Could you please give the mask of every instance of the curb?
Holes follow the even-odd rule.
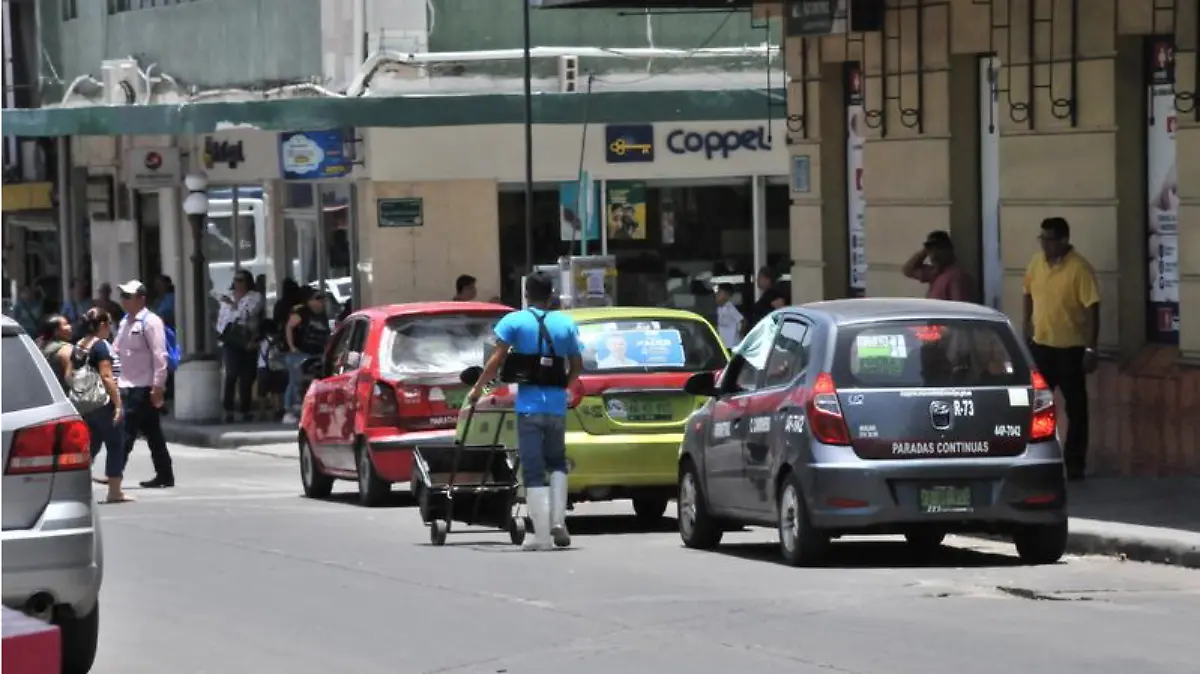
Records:
[[[267,430],[229,430],[218,427],[207,427],[163,421],[162,428],[166,442],[211,449],[236,449],[242,447],[291,443],[296,441],[298,431],[294,428],[283,428]]]
[[[1200,569],[1200,534],[1176,530],[1072,518],[1069,525],[1070,529],[1067,551],[1072,554],[1114,556],[1133,561],[1179,566],[1185,568]]]

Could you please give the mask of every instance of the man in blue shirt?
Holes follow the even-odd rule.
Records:
[[[529,515],[533,523],[534,536],[523,545],[526,550],[547,550],[553,546],[568,547],[571,539],[564,523],[567,501],[567,482],[565,446],[565,427],[568,399],[568,388],[520,384],[517,391],[516,402],[518,447]],[[577,325],[568,315],[549,310],[553,293],[553,279],[545,272],[535,272],[526,278],[525,290],[529,310],[511,312],[499,321],[494,330],[497,342],[480,378],[468,394],[468,402],[473,405],[482,394],[484,385],[495,380],[505,359],[510,354],[537,355],[567,360],[568,366],[566,382],[568,387],[576,381],[582,369],[581,349]],[[549,340],[542,338],[539,351],[539,337],[543,323]],[[547,488],[546,472],[550,477]]]

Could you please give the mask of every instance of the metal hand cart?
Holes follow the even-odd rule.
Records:
[[[521,502],[516,448],[507,449],[498,442],[505,423],[506,414],[500,416],[491,444],[477,445],[467,444],[475,413],[475,405],[467,407],[461,439],[457,436],[453,444],[419,446],[414,449],[414,466],[421,485],[420,512],[430,531],[430,542],[436,546],[443,546],[454,522],[469,526],[484,527],[507,531],[514,546],[522,544],[526,535],[526,522],[519,512]],[[459,480],[468,474],[476,479]]]

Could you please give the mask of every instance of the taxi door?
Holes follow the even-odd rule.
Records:
[[[345,344],[334,359],[334,368],[326,382],[330,412],[329,433],[329,455],[332,466],[340,470],[351,471],[358,470],[354,454],[355,436],[355,421],[359,405],[357,393],[358,379],[363,370],[363,351],[371,321],[365,317],[354,317],[342,326],[342,332],[346,334]]]

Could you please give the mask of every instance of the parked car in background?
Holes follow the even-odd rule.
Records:
[[[459,410],[468,389],[459,378],[464,369],[481,363],[492,341],[493,327],[512,308],[496,304],[469,302],[432,302],[373,307],[354,312],[336,330],[324,355],[320,375],[310,384],[304,397],[298,440],[302,484],[307,497],[328,497],[336,479],[358,481],[360,503],[369,506],[379,505],[397,482],[408,482],[412,476],[413,448],[424,443],[452,444]]]
[[[1053,395],[1004,313],[973,304],[913,299],[852,299],[780,309],[762,321],[744,338],[719,379],[706,372],[690,379],[686,390],[711,397],[689,425],[679,458],[679,526],[684,545],[695,548],[715,548],[726,529],[750,525],[778,527],[783,558],[794,565],[819,562],[833,537],[862,534],[902,534],[919,553],[936,549],[949,532],[986,532],[1010,535],[1023,561],[1050,564],[1063,555],[1067,538],[1066,487]]]
[[[688,418],[708,398],[683,392],[683,385],[693,373],[718,371],[727,364],[727,353],[711,324],[695,313],[665,308],[584,308],[566,312],[577,322],[584,347],[582,374],[570,391],[566,441],[569,471],[568,484],[570,502],[631,499],[635,514],[645,521],[658,521],[676,493],[678,452]],[[497,394],[482,397],[470,428],[459,428],[468,444],[490,444],[501,425],[500,443],[516,448],[516,431],[512,422],[514,398],[506,386]]]
[[[103,567],[101,536],[91,485],[89,432],[41,353],[16,322],[6,316],[0,319],[0,369],[4,373],[0,398],[0,427],[3,439],[2,532],[0,539],[3,605],[55,624],[60,628],[64,674],[83,674],[91,669],[97,647],[99,623],[99,596]]]

